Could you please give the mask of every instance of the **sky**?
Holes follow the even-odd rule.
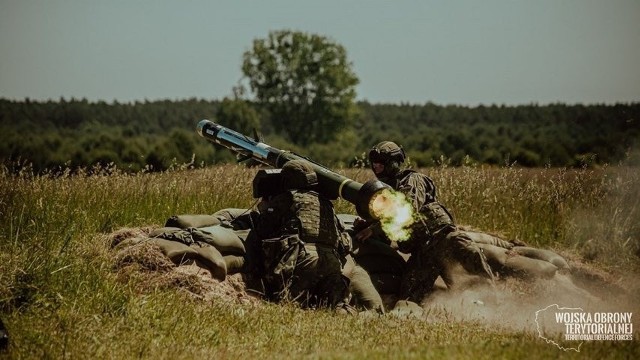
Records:
[[[640,102],[640,0],[324,0],[215,1],[187,0],[0,0],[0,98],[16,100],[85,99],[91,101],[122,102],[189,99],[219,100],[232,95],[232,90],[242,78],[241,65],[243,53],[250,50],[254,39],[266,38],[270,31],[287,29],[322,35],[343,46],[358,78],[357,99],[377,103],[399,103],[452,105],[589,104]]]

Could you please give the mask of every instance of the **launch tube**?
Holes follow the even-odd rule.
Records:
[[[302,160],[308,162],[314,169],[318,177],[318,191],[331,200],[342,198],[355,205],[358,215],[367,220],[375,219],[376,217],[371,210],[370,204],[377,194],[388,186],[377,180],[371,180],[363,184],[339,174],[312,160],[292,152],[275,148],[206,119],[198,122],[196,132],[209,141],[224,147],[243,157],[250,158],[263,164],[276,168],[281,168],[287,162],[291,160]]]

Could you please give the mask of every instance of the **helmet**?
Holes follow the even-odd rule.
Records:
[[[397,174],[400,170],[400,164],[405,161],[405,153],[402,147],[391,141],[383,141],[373,147],[369,152],[368,156],[370,164],[376,163],[380,163],[384,165],[384,172],[375,175],[378,177],[391,177]]]
[[[282,166],[282,170],[281,172],[283,179],[283,185],[285,189],[304,189],[318,184],[318,177],[312,166],[308,162],[301,160],[290,160]]]
[[[405,154],[404,150],[400,146],[393,142],[389,141],[383,141],[376,145],[370,150],[369,154],[369,158],[370,162],[386,163],[391,160],[397,161],[399,163],[403,163],[405,159]]]

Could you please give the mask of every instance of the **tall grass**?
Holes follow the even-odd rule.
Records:
[[[533,334],[491,329],[476,323],[428,323],[411,319],[346,317],[323,311],[304,311],[290,305],[253,306],[216,300],[210,301],[193,300],[177,291],[162,289],[139,294],[133,278],[124,283],[115,277],[113,255],[103,234],[120,228],[163,224],[170,215],[211,213],[226,207],[249,207],[255,202],[251,195],[251,182],[255,170],[233,165],[199,169],[177,169],[169,172],[126,174],[110,167],[72,174],[68,172],[37,176],[26,171],[15,176],[0,170],[0,315],[10,331],[11,347],[0,356],[15,358],[217,358],[255,357],[278,358],[282,356],[342,358],[368,358],[445,356],[460,358],[524,357],[534,355],[541,357],[558,356],[558,349],[538,340]],[[576,170],[500,168],[440,168],[421,169],[436,181],[441,201],[454,212],[457,222],[523,240],[533,245],[571,251],[612,270],[638,270],[638,251],[640,235],[640,175],[637,168],[615,167]],[[586,344],[589,357],[623,357],[638,349],[637,342]],[[372,176],[367,170],[351,169],[340,172],[361,182]],[[345,201],[336,201],[337,212],[354,212],[353,206]]]

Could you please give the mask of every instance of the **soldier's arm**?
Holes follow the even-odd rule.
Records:
[[[426,196],[428,189],[427,183],[421,178],[417,173],[412,174],[404,181],[399,185],[398,191],[402,192],[407,198],[407,199],[412,205],[415,211],[418,211],[426,202]]]

